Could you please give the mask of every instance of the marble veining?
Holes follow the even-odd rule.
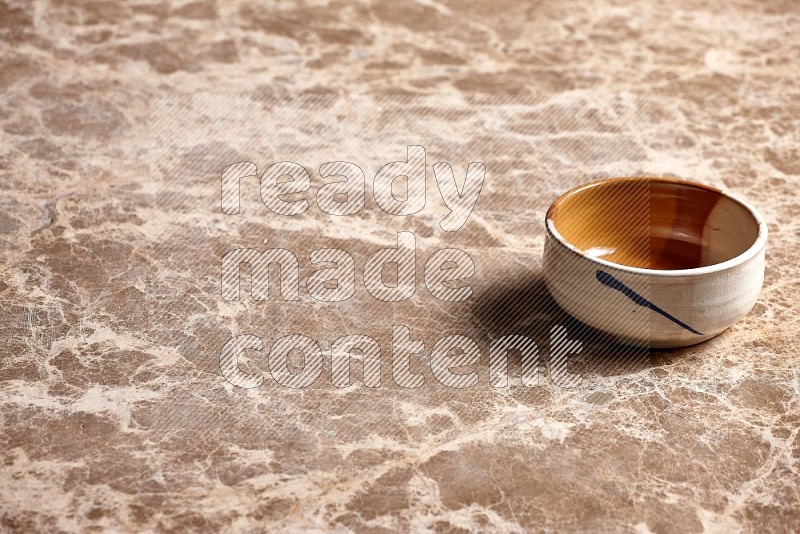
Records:
[[[798,338],[800,215],[800,5],[795,0],[522,2],[390,1],[225,2],[215,1],[0,0],[0,333],[0,531],[458,531],[791,532],[800,527],[800,388]],[[720,336],[687,349],[641,354],[610,345],[565,316],[550,299],[541,278],[545,210],[559,193],[595,178],[656,174],[695,180],[745,196],[762,211],[770,227],[764,288],[753,311]],[[347,250],[359,271],[373,251],[395,245],[398,231],[416,235],[417,291],[412,299],[391,303],[372,298],[358,278],[351,300],[321,303],[302,293],[298,302],[228,302],[220,297],[220,257],[234,247],[286,248],[299,257],[301,282],[311,274],[310,252],[323,247]],[[426,207],[410,218],[382,213],[368,193],[365,209],[350,216],[330,217],[315,204],[322,163],[340,161],[357,163],[369,181],[383,164],[404,159],[409,145],[426,147]],[[238,216],[220,210],[220,170],[227,164],[251,160],[260,171],[284,159],[304,165],[313,177],[308,210],[296,218],[269,213],[258,195],[258,178],[244,179]],[[268,375],[267,348],[288,334],[309,336],[327,354],[321,378],[305,389],[281,387]],[[470,162],[484,162],[487,177],[475,209],[462,229],[446,233],[439,224],[446,215],[430,166],[445,160],[461,178]],[[435,250],[460,248],[474,260],[473,295],[465,302],[442,302],[424,289],[421,271]],[[467,389],[444,388],[426,365],[437,340],[451,333],[470,337],[478,347],[477,384]],[[329,352],[338,336],[370,335],[381,348],[381,387],[365,387],[361,359],[353,363],[353,385],[332,386]],[[520,361],[510,357],[508,387],[489,384],[489,342],[507,334],[525,335],[539,348],[538,385],[522,385]],[[245,333],[261,337],[267,349],[241,357],[240,368],[265,372],[265,384],[253,389],[236,388],[220,375],[219,352],[227,339]],[[425,381],[419,389],[402,388],[392,380],[392,328],[400,324],[425,348],[410,364]],[[550,361],[556,324],[584,345],[563,370]],[[556,383],[569,371],[582,377],[578,384]]]

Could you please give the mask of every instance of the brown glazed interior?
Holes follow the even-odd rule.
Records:
[[[740,255],[756,242],[758,235],[758,224],[748,208],[714,188],[700,184],[664,178],[618,178],[588,184],[569,191],[557,199],[548,211],[547,218],[552,220],[559,234],[568,242],[588,254],[615,263],[633,267],[664,270],[691,269],[724,262]]]

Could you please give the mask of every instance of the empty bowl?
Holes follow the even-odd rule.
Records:
[[[552,204],[546,215],[546,239],[543,266],[546,285],[558,305],[575,318],[625,344],[663,348],[686,346],[707,340],[719,334],[750,311],[755,303],[763,283],[767,226],[759,212],[745,200],[706,185],[668,178],[633,177],[608,179],[580,186],[565,193]]]

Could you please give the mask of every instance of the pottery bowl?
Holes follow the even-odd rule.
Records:
[[[692,345],[716,336],[749,312],[756,302],[764,278],[767,225],[756,209],[743,199],[702,184],[666,178],[635,177],[609,179],[580,186],[565,193],[552,204],[546,215],[546,239],[543,266],[546,285],[558,305],[576,319],[624,344],[665,348]]]

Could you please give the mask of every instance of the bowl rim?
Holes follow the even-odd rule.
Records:
[[[702,275],[723,271],[742,264],[755,257],[765,248],[768,235],[768,229],[767,224],[763,216],[754,205],[737,194],[729,192],[704,184],[692,181],[669,177],[647,176],[630,176],[609,178],[594,181],[572,188],[558,196],[549,207],[545,216],[546,229],[556,240],[568,250],[600,265],[635,274],[664,276],[673,277]],[[650,269],[630,266],[605,260],[591,255],[576,247],[564,238],[557,230],[554,219],[558,210],[558,204],[567,197],[585,189],[616,182],[632,182],[634,181],[669,183],[713,192],[721,195],[741,205],[751,216],[758,226],[758,233],[756,239],[750,247],[740,254],[726,261],[706,266],[687,269]]]

